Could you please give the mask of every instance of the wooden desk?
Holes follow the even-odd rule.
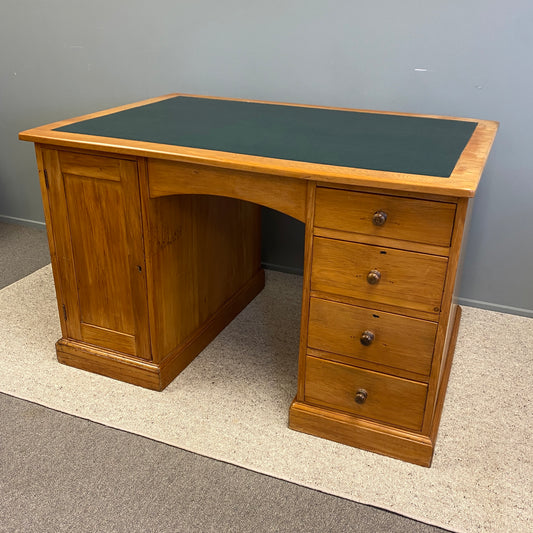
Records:
[[[265,282],[260,259],[260,205],[276,209],[306,223],[298,386],[288,423],[294,429],[426,466],[431,462],[461,314],[453,299],[469,207],[498,127],[496,122],[334,109],[177,95],[171,95],[21,132],[20,138],[35,143],[62,333],[56,346],[59,362],[160,391],[260,292]]]

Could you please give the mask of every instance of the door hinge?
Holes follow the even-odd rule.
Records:
[[[65,304],[62,305],[64,319],[66,322],[67,318],[67,313]]]
[[[49,189],[49,187],[48,174],[46,169],[44,169],[44,179],[46,188]]]

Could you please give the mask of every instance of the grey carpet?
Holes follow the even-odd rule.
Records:
[[[28,275],[51,262],[45,228],[31,227],[4,223],[0,223],[0,289]]]
[[[408,519],[399,515],[309,489],[188,452],[135,435],[113,429],[0,393],[0,532],[97,532],[145,531],[170,532],[221,531],[244,532],[248,531],[357,532],[442,532],[446,530]],[[44,230],[0,223],[0,289],[46,264],[49,260]]]
[[[2,432],[0,439],[2,450],[2,487],[0,502],[3,518],[0,531],[49,532],[108,532],[156,531],[160,532],[223,531],[245,532],[250,531],[278,532],[287,531],[316,532],[398,532],[428,533],[442,530],[373,508],[361,505],[216,461],[138,436],[119,431],[18,399],[0,394]]]

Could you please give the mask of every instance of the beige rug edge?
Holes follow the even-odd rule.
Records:
[[[4,313],[2,326],[8,325],[8,338],[22,344],[22,352],[41,350],[46,344],[46,371],[40,377],[55,375],[57,382],[28,378],[28,373],[37,370],[33,363],[25,362],[9,378],[0,380],[0,391],[120,430],[124,430],[221,461],[365,504],[372,505],[433,525],[457,531],[526,531],[532,528],[526,488],[530,487],[531,462],[521,466],[525,475],[518,479],[514,491],[508,486],[502,486],[500,477],[493,486],[482,478],[482,464],[468,471],[468,461],[473,457],[471,454],[458,454],[450,458],[458,474],[481,476],[480,479],[469,480],[475,488],[490,490],[489,507],[494,507],[492,517],[487,508],[472,509],[459,505],[454,509],[461,496],[455,502],[451,493],[445,501],[437,489],[434,498],[447,510],[442,516],[431,516],[426,505],[406,505],[406,501],[421,499],[421,493],[412,487],[422,480],[426,487],[436,490],[439,482],[439,470],[449,470],[450,464],[442,461],[445,451],[458,445],[467,420],[458,421],[449,415],[459,396],[474,395],[465,401],[475,402],[475,387],[469,387],[468,380],[457,390],[453,389],[454,375],[464,371],[460,356],[456,357],[433,467],[429,470],[287,430],[286,409],[287,394],[271,399],[272,387],[278,384],[276,372],[285,371],[286,361],[277,361],[262,368],[260,364],[254,371],[268,372],[271,380],[258,401],[270,414],[263,420],[250,420],[249,413],[227,408],[225,414],[212,408],[196,412],[189,426],[180,426],[171,434],[162,433],[156,427],[165,421],[165,412],[160,412],[156,422],[144,413],[134,423],[124,417],[132,414],[124,397],[133,392],[135,398],[148,404],[157,396],[165,405],[175,405],[175,398],[189,398],[182,403],[186,414],[197,401],[198,389],[209,381],[209,387],[199,391],[200,398],[215,385],[215,395],[225,389],[224,380],[218,380],[210,357],[204,353],[162,393],[155,393],[57,364],[52,343],[60,336],[49,266],[0,291],[0,303],[4,311],[11,311],[7,302],[14,300],[11,312]],[[503,315],[466,308],[457,354],[473,349],[491,350],[490,341],[484,333],[472,334],[468,317],[489,321],[495,317],[507,324],[509,319]],[[382,481],[389,474],[388,498],[380,498],[378,489],[368,498],[347,483],[339,483],[335,470],[356,464],[358,484],[364,481],[367,485]],[[230,332],[230,352],[238,357],[250,351],[245,324],[233,323]],[[289,444],[293,451],[299,449],[296,459],[300,461],[296,474],[288,465],[295,460],[294,454],[282,459],[274,442]],[[524,437],[531,435],[527,426],[516,432],[512,449],[532,452]],[[192,441],[182,432],[214,423],[210,430],[202,428],[196,438],[211,443],[206,447]],[[218,338],[206,351],[225,353],[227,340]],[[295,285],[293,276],[274,274],[272,283]],[[314,464],[318,452],[330,457],[331,472],[324,468],[324,460],[317,467]],[[80,404],[75,402],[73,391],[83,384],[86,389]],[[232,438],[225,435],[221,444],[217,431],[238,430],[239,435]],[[292,311],[299,306],[299,290],[292,290]],[[512,497],[514,516],[505,508],[506,495]],[[29,314],[17,322],[17,309],[25,307]],[[271,305],[255,301],[256,309],[249,312],[263,311]],[[244,385],[247,379],[245,369],[236,381],[249,392]],[[407,499],[394,495],[395,491],[410,490]],[[526,352],[532,337],[526,335],[522,341]],[[518,465],[502,460],[502,470]],[[266,461],[253,455],[254,447],[260,450],[259,456],[267,457]],[[274,341],[274,347],[283,345],[283,336]],[[107,408],[110,400],[116,407],[111,414]],[[269,338],[260,340],[269,352]],[[237,369],[230,364],[225,371],[235,373]],[[500,423],[509,422],[509,416],[500,416]],[[483,367],[478,370],[483,375],[492,369]],[[101,401],[101,391],[105,389],[107,401]],[[395,490],[396,482],[401,476],[403,483]],[[244,455],[242,438],[248,439]],[[518,324],[532,325],[518,317]],[[523,507],[516,505],[524,494]],[[481,417],[485,426],[491,417]],[[256,434],[265,429],[264,438]],[[166,422],[177,422],[168,416]],[[507,349],[516,353],[516,346]],[[95,402],[88,408],[88,399]],[[497,427],[489,427],[490,430],[500,431]]]

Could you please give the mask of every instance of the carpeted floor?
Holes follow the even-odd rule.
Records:
[[[397,515],[308,489],[125,432],[119,431],[8,396],[0,394],[2,429],[0,440],[2,460],[0,503],[0,531],[33,533],[88,532],[188,532],[392,532],[432,533],[444,531]]]
[[[0,222],[0,289],[30,274],[36,270],[50,263],[50,257],[46,235],[44,227],[40,228],[30,227],[21,225],[9,224]]]
[[[298,340],[290,321],[298,304],[298,286],[284,303],[286,314],[264,314],[269,301],[258,297],[248,312],[265,317],[261,342],[270,359],[251,345],[245,318],[229,327],[230,349],[218,338],[158,399],[159,410],[148,409],[155,393],[58,365],[53,359],[53,341],[58,335],[49,267],[0,293],[4,311],[5,361],[15,354],[2,377],[2,390],[140,434],[303,484],[396,510],[457,531],[521,531],[532,525],[528,502],[531,470],[528,422],[523,419],[532,413],[523,399],[528,376],[517,366],[530,359],[531,321],[496,313],[471,311],[464,324],[462,350],[468,357],[458,357],[456,372],[467,379],[449,393],[433,469],[424,469],[286,430],[286,404],[293,394],[295,363],[281,347]],[[440,531],[434,527],[374,508],[312,490],[106,427],[0,394],[2,409],[2,459],[9,468],[3,468],[0,504],[10,531],[64,531],[76,529],[72,524],[87,524],[85,531]],[[468,370],[471,357],[495,352],[488,330],[500,339],[500,331],[510,332],[518,344],[499,346],[500,361],[478,361],[475,373]],[[232,376],[235,388],[229,396],[242,395],[236,403],[254,404],[251,413],[221,401],[229,385],[224,373]],[[298,284],[294,276],[274,275],[273,283]],[[4,245],[0,224],[2,260],[13,257]],[[475,401],[486,395],[488,406]]]

